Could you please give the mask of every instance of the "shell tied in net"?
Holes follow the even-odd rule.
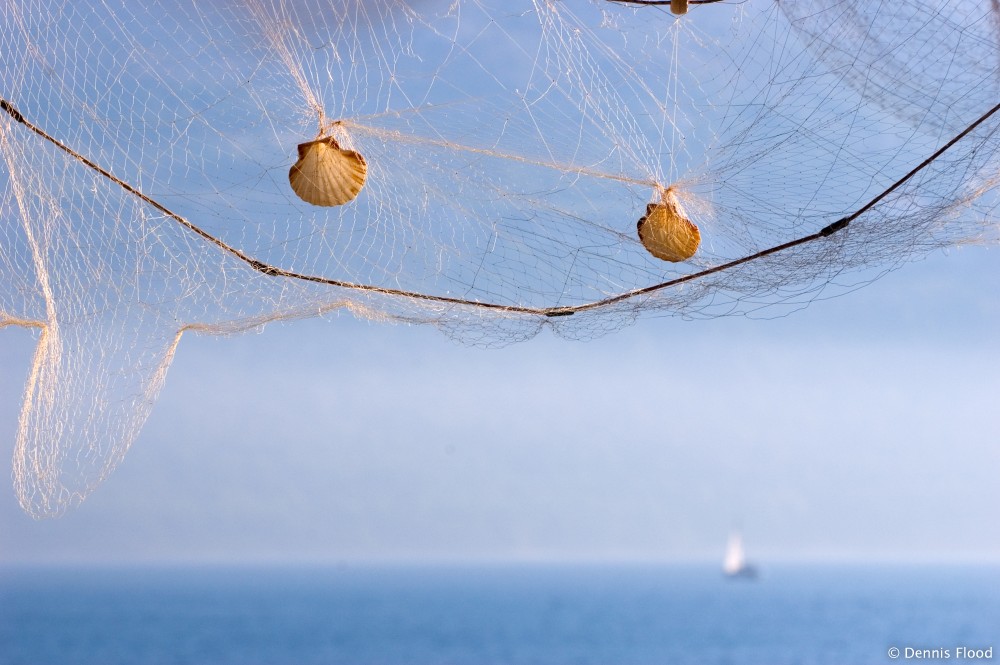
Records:
[[[292,189],[300,198],[308,203],[319,206],[339,206],[353,201],[364,187],[367,171],[367,164],[363,156],[354,150],[343,150],[333,137],[326,137],[298,145],[298,160],[289,170],[289,179]]]
[[[651,203],[647,205],[646,214],[638,222],[637,227],[639,237],[645,248],[655,257],[669,262],[680,262],[691,258],[696,252],[700,243],[700,233],[698,227],[690,221],[673,191],[668,190],[664,193],[660,203]]]

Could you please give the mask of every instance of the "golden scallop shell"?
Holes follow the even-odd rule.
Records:
[[[688,219],[677,197],[670,189],[664,193],[660,203],[647,205],[646,214],[638,222],[637,227],[639,238],[647,250],[654,256],[660,259],[672,262],[684,261],[692,257],[696,252],[700,243],[700,233],[698,227]]]
[[[298,160],[289,170],[289,179],[292,189],[300,198],[308,203],[319,206],[336,206],[345,204],[355,199],[365,184],[367,169],[367,164],[363,156],[356,151],[341,149],[334,137],[325,137],[298,145]]]

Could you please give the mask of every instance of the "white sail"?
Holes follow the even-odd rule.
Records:
[[[736,575],[741,573],[746,567],[746,561],[741,536],[737,531],[730,535],[723,564],[723,572],[728,575]]]

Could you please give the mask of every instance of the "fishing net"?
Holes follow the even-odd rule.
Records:
[[[981,1],[862,3],[831,0],[691,2],[685,15],[655,4],[599,0],[243,0],[202,4],[189,0],[74,2],[30,0],[2,5],[0,29],[0,325],[33,327],[38,339],[16,436],[14,482],[21,504],[32,516],[56,515],[85,498],[121,461],[148,414],[183,333],[226,334],[340,310],[374,320],[431,324],[464,342],[492,346],[528,339],[545,329],[568,338],[589,338],[619,329],[647,313],[692,318],[783,311],[853,287],[932,248],[995,239],[994,188],[998,170],[997,8]]]

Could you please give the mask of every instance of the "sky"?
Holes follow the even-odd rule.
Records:
[[[460,345],[428,326],[378,325],[344,316],[268,326],[263,332],[231,338],[185,336],[151,417],[120,468],[81,505],[61,518],[35,521],[20,511],[12,487],[0,488],[0,564],[294,563],[397,562],[641,562],[720,561],[729,529],[742,527],[749,557],[765,565],[779,561],[1000,561],[1000,473],[997,334],[1000,328],[998,251],[970,246],[933,254],[864,288],[781,318],[691,321],[646,317],[630,328],[589,342],[570,342],[545,334],[527,342],[490,350]],[[0,335],[0,453],[7,478],[21,394],[34,342],[30,331],[6,328]]]

